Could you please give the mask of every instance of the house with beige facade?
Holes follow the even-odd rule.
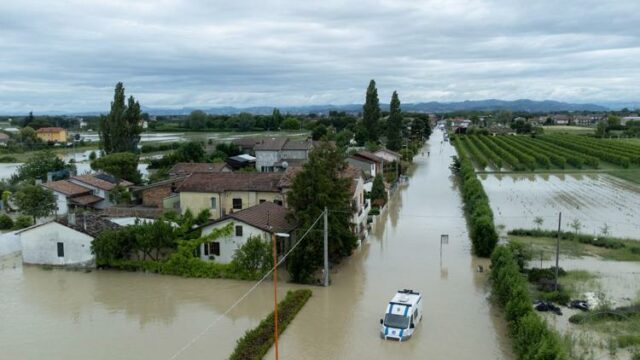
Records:
[[[180,199],[180,207],[182,214],[189,210],[196,215],[207,208],[211,213],[211,219],[218,219],[235,212],[266,202],[271,202],[282,206],[286,206],[285,196],[281,182],[284,173],[194,173],[185,179],[177,189]]]
[[[64,128],[56,127],[45,127],[37,130],[36,132],[36,136],[43,141],[48,142],[57,142],[61,143],[67,141],[67,132]]]

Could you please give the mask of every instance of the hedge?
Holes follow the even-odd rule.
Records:
[[[258,326],[246,332],[244,336],[237,341],[236,347],[229,360],[258,360],[264,357],[274,343],[274,314],[272,311]],[[284,299],[278,305],[278,334],[282,333],[312,295],[312,291],[307,289],[300,289],[302,290],[289,291]]]
[[[621,239],[613,237],[603,237],[605,236],[594,238],[594,235],[576,233],[565,231],[560,231],[560,240],[578,241],[580,243],[611,249],[618,249],[626,247],[625,242]],[[514,229],[508,232],[509,235],[532,237],[542,237],[555,238],[558,236],[558,232],[553,230],[527,229]]]
[[[493,214],[489,204],[489,200],[483,188],[481,182],[477,179],[472,163],[466,158],[456,159],[455,167],[460,181],[460,185],[464,206],[464,210],[468,221],[473,250],[476,255],[483,257],[489,257],[497,244],[498,237],[493,220]],[[457,149],[459,146],[458,141],[454,141],[454,145]]]
[[[509,334],[513,340],[513,347],[518,359],[545,360],[564,360],[568,358],[559,336],[555,331],[549,329],[545,321],[540,318],[534,311],[532,305],[532,300],[530,296],[526,279],[520,272],[515,256],[507,246],[497,246],[491,257],[491,269],[490,276],[492,284],[493,294],[499,305],[504,308],[508,326]]]

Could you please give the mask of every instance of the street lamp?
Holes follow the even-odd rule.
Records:
[[[274,288],[274,329],[275,359],[278,360],[279,357],[278,352],[278,313],[277,290],[277,247],[276,245],[277,241],[277,237],[288,238],[291,236],[286,233],[280,233],[272,232],[273,256],[273,261],[274,265],[273,272],[274,282],[273,280]]]

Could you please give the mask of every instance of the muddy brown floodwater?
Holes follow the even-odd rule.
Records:
[[[442,135],[436,130],[425,150],[425,156],[415,157],[416,166],[408,185],[395,193],[390,206],[380,217],[373,232],[358,253],[338,267],[338,272],[332,275],[332,287],[314,289],[314,295],[282,336],[280,346],[280,359],[511,359],[510,346],[506,339],[504,322],[488,300],[489,290],[486,280],[487,274],[475,272],[480,263],[487,269],[488,261],[470,256],[470,243],[461,207],[462,203],[449,169],[454,149],[447,143],[441,144]],[[383,316],[386,304],[398,289],[409,288],[421,291],[424,297],[424,317],[412,339],[404,343],[382,340],[379,336],[379,319]],[[442,261],[440,261],[440,234],[449,234],[449,244],[443,246]],[[266,358],[273,358],[273,348]]]
[[[534,222],[535,217],[541,217],[543,221],[542,227],[550,230],[558,228],[558,213],[562,212],[562,228],[566,231],[574,231],[569,224],[578,219],[581,225],[579,231],[588,234],[599,235],[607,223],[609,235],[637,239],[640,232],[640,187],[630,182],[604,174],[594,173],[592,174],[561,174],[519,175],[485,174],[480,177],[495,215],[495,223],[505,225],[507,229],[520,228],[534,228],[538,226]]]
[[[488,261],[470,256],[470,244],[461,207],[461,200],[448,168],[454,151],[448,143],[441,144],[442,135],[437,131],[424,152],[431,151],[430,158],[418,156],[410,183],[395,193],[390,206],[379,218],[372,234],[357,253],[336,268],[330,288],[313,287],[314,295],[285,332],[280,344],[280,356],[285,359],[513,359],[501,316],[487,300],[489,293],[485,273],[476,273],[477,264],[488,268]],[[0,359],[168,359],[210,324],[250,287],[251,283],[225,280],[191,279],[136,273],[97,271],[89,273],[60,270],[47,271],[39,267],[21,265],[19,257],[0,262]],[[213,326],[177,359],[226,359],[233,349],[238,338],[248,329],[256,325],[272,310],[271,283],[264,283],[235,309]],[[380,340],[379,323],[387,303],[397,289],[411,288],[424,293],[424,317],[412,339],[404,343]],[[440,259],[440,234],[449,234],[449,244],[444,246]],[[280,294],[296,286],[282,283]]]

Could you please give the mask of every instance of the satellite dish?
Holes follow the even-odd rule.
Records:
[[[289,165],[288,162],[284,161],[283,161],[281,166],[283,167],[281,168],[287,169]]]

